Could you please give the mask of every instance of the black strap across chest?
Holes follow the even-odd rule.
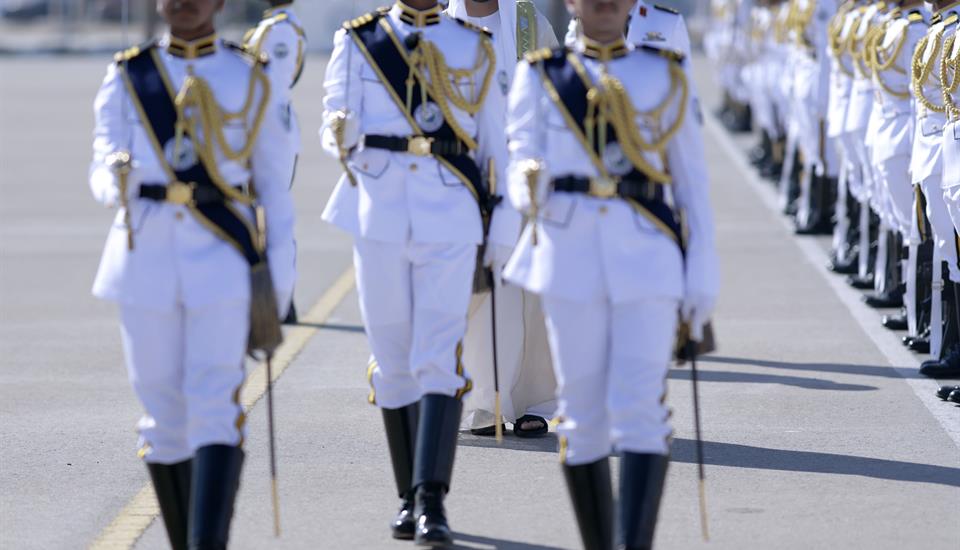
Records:
[[[159,161],[170,166],[178,181],[194,183],[205,196],[217,195],[223,200],[201,201],[189,206],[192,213],[206,223],[216,228],[215,232],[236,248],[252,266],[265,261],[265,251],[261,250],[256,241],[256,231],[246,219],[237,212],[214,182],[202,160],[198,160],[194,165],[179,171],[164,156],[165,145],[175,138],[177,114],[174,101],[166,87],[160,68],[149,49],[124,62],[126,77],[135,95],[132,99],[140,104],[140,110],[147,118],[144,125],[146,131],[152,132],[160,149],[157,153],[160,157]]]
[[[588,134],[585,123],[588,112],[588,96],[589,89],[586,83],[568,59],[569,50],[559,48],[554,54],[542,61],[543,73],[557,92],[561,105],[568,113],[567,121],[576,125],[572,130],[577,130],[582,138]],[[662,199],[662,193],[653,196],[632,194],[621,194],[622,198],[629,200],[656,219],[665,231],[683,248],[682,230],[679,218],[673,208]],[[653,185],[644,173],[632,166],[631,172],[617,177],[622,182],[642,182]],[[605,161],[598,139],[592,146],[582,139],[584,147],[592,147],[592,154],[598,158],[601,164]],[[613,125],[607,124],[607,147],[618,141],[616,130]]]
[[[383,15],[378,13],[370,20],[348,29],[353,35],[369,61],[380,76],[382,83],[390,89],[399,109],[405,113],[416,134],[444,142],[459,142],[459,138],[447,120],[435,132],[424,132],[416,122],[414,115],[426,96],[429,102],[437,103],[428,89],[425,95],[418,79],[414,79],[414,85],[410,94],[410,111],[407,112],[406,104],[401,103],[407,98],[407,80],[410,69],[407,59],[407,51],[401,51],[394,40],[399,38],[390,36],[389,32],[381,22]],[[473,158],[465,152],[458,154],[433,154],[457,171],[475,191],[481,212],[486,216],[490,214],[495,204],[482,178],[480,170]],[[409,40],[421,39],[414,34]],[[463,152],[468,149],[464,145]]]

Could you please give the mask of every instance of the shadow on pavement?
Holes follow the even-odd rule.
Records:
[[[479,549],[516,550],[565,550],[559,547],[510,541],[482,536],[455,532],[454,535],[455,543],[452,548],[457,549],[468,549],[475,550]],[[461,543],[469,544],[469,546],[465,546]]]
[[[895,481],[930,483],[960,488],[960,468],[915,463],[839,454],[766,448],[719,442],[704,441],[705,463],[711,465],[770,470],[861,476]],[[695,441],[690,439],[674,439],[671,450],[673,462],[696,463]]]
[[[320,330],[327,330],[339,332],[360,333],[365,333],[365,328],[361,325],[347,325],[341,324],[321,323],[299,322],[289,326],[300,327],[305,327],[314,328]]]
[[[700,369],[698,373],[700,382],[766,383],[771,384],[777,384],[815,390],[844,391],[876,391],[877,387],[866,385],[840,383],[818,378],[807,378],[803,377],[753,373],[733,372],[704,370]],[[686,367],[672,368],[669,373],[669,378],[676,380],[690,380],[690,369]]]
[[[520,438],[513,436],[509,430],[505,431],[502,444],[498,444],[494,437],[483,437],[474,435],[468,431],[461,431],[458,442],[458,446],[485,448],[502,449],[516,451],[557,453],[559,448],[557,435],[551,432],[537,438]]]
[[[714,363],[757,366],[771,368],[859,375],[889,378],[903,378],[903,376],[892,367],[886,366],[834,363],[794,363],[779,361],[717,356],[709,355],[700,359],[702,363]],[[909,378],[923,379],[923,376],[917,372],[910,375]]]

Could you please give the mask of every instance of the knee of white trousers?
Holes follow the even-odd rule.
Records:
[[[560,440],[560,459],[563,464],[572,466],[592,463],[610,454],[612,449],[609,426],[605,413],[600,420],[580,417],[579,421],[565,414],[565,419],[558,427],[558,433]]]
[[[185,370],[184,393],[187,405],[188,421],[188,440],[193,449],[214,444],[241,445],[244,437],[245,416],[240,399],[240,392],[245,378],[244,363],[246,346],[249,330],[249,302],[243,301],[187,311],[186,316]]]
[[[613,358],[614,362],[623,361],[629,364],[635,376],[621,377],[609,388],[608,403],[611,431],[611,439],[616,450],[639,453],[664,454],[668,453],[668,442],[671,432],[669,421],[670,412],[665,403],[666,387],[666,367],[659,365],[644,364],[627,358]],[[617,369],[622,373],[625,369]]]
[[[187,460],[192,454],[187,438],[187,407],[183,392],[184,377],[182,343],[182,317],[179,311],[160,312],[124,305],[121,309],[123,344],[129,380],[144,410],[144,414],[137,424],[139,456],[148,462],[168,464]]]
[[[408,322],[400,323],[367,325],[368,340],[373,356],[367,370],[367,378],[372,390],[367,400],[372,404],[385,408],[399,408],[419,400],[421,393],[417,382],[410,368],[410,344],[412,328]]]
[[[150,464],[174,464],[188,459],[193,455],[193,451],[187,440],[187,419],[185,407],[173,414],[166,414],[160,423],[152,415],[146,414],[137,422],[137,430],[139,435],[138,448],[139,446],[138,456]]]
[[[417,310],[414,315],[415,319],[410,357],[411,369],[422,394],[438,394],[461,397],[473,388],[462,360],[463,351],[462,342],[466,328],[466,310],[462,316],[443,311]]]

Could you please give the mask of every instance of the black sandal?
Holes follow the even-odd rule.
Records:
[[[546,420],[541,417],[533,415],[523,415],[523,416],[515,420],[513,424],[514,426],[513,431],[515,436],[522,438],[532,438],[539,437],[549,432],[549,426]],[[521,426],[528,422],[536,422],[540,424],[537,428],[531,429],[526,429]]]
[[[476,436],[491,437],[495,436],[496,432],[496,425],[490,425],[490,426],[478,428],[471,428],[470,433]],[[505,424],[502,425],[504,433],[506,430],[506,426]]]

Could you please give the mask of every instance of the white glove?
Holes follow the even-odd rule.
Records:
[[[339,124],[342,124],[343,139],[342,146],[348,151],[357,146],[360,136],[360,124],[356,113],[352,112],[335,111],[326,114],[323,126],[321,130],[321,135],[322,145],[325,150],[334,154],[339,154],[339,147],[341,144],[337,142],[336,130]]]
[[[716,297],[712,295],[689,288],[681,304],[681,319],[689,325],[691,337],[695,341],[702,341],[703,335],[703,327],[709,322],[715,307]]]
[[[548,195],[549,173],[544,162],[531,159],[511,163],[509,174],[511,180],[508,189],[509,198],[515,209],[527,216],[531,215],[531,209],[534,203],[531,191],[535,193],[536,206],[541,207],[545,204]],[[538,176],[536,182],[535,189],[531,190],[529,176],[532,169]]]

